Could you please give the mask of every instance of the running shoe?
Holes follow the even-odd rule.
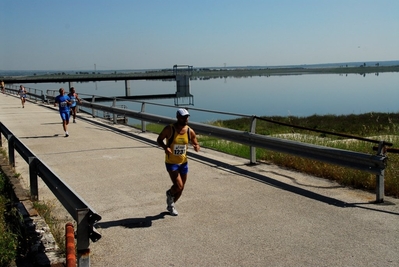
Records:
[[[167,196],[166,200],[167,206],[170,207],[173,203],[174,205],[174,198],[171,194],[170,189],[166,191],[166,198]]]
[[[169,210],[170,215],[174,216],[178,216],[178,211],[176,209],[174,204],[173,204],[167,207],[168,212]]]

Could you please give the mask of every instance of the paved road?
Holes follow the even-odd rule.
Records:
[[[68,138],[64,137],[58,112],[51,106],[28,102],[23,110],[18,99],[12,96],[0,94],[0,120],[16,135],[43,161],[103,217],[97,227],[103,238],[91,245],[91,266],[399,266],[399,203],[397,199],[385,198],[392,205],[370,204],[375,198],[375,194],[344,188],[332,182],[283,169],[269,164],[247,166],[248,160],[230,156],[205,149],[198,153],[190,150],[190,171],[184,194],[177,204],[179,216],[174,218],[166,213],[165,191],[171,185],[163,164],[163,151],[155,145],[156,135],[123,126],[116,126],[80,113],[76,124],[70,124]],[[18,157],[16,169],[25,180],[28,176],[28,165]],[[46,187],[40,183],[40,200],[54,201]],[[61,219],[67,219],[61,208],[59,212]]]

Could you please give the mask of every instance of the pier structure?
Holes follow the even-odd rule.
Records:
[[[160,72],[155,71],[153,72],[141,72],[123,73],[101,74],[73,74],[28,76],[6,77],[3,80],[5,84],[43,83],[68,83],[69,88],[73,86],[75,82],[89,82],[112,81],[125,81],[125,96],[116,96],[119,98],[133,99],[135,100],[146,99],[175,98],[175,104],[178,105],[178,101],[177,98],[188,97],[191,105],[193,102],[193,96],[190,92],[190,78],[192,74],[192,66],[186,65],[174,65],[172,70],[169,73],[164,71]],[[176,90],[175,94],[168,94],[146,95],[135,96],[131,94],[130,80],[172,80],[176,81]],[[96,99],[96,101],[101,101],[101,99]]]

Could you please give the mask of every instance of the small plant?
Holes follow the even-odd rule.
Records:
[[[10,191],[10,185],[8,180],[6,176],[0,171],[0,266],[9,266],[11,262],[15,260],[17,255],[18,247],[18,236],[15,225],[11,223],[15,220],[11,218],[16,215],[15,208],[12,208],[9,195]]]
[[[65,239],[64,228],[62,224],[58,218],[54,216],[53,212],[55,205],[50,202],[44,202],[34,201],[33,206],[45,221],[49,227],[52,234],[59,248],[58,253],[63,256],[66,253],[64,243],[65,245]]]
[[[5,149],[1,148],[0,147],[0,152],[3,158],[7,159],[8,157],[7,151]]]

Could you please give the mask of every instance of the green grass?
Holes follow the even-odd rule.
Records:
[[[373,148],[376,144],[364,141],[355,140],[347,137],[341,137],[320,131],[324,131],[355,136],[394,143],[393,148],[399,144],[399,138],[397,134],[399,129],[399,113],[367,113],[358,115],[315,115],[307,117],[297,117],[293,116],[285,117],[261,117],[266,120],[258,119],[256,125],[256,133],[266,135],[273,136],[284,139],[354,151],[371,154],[376,154]],[[365,172],[282,153],[256,148],[256,155],[257,161],[268,162],[319,177],[334,180],[343,185],[369,191],[374,191],[376,187],[376,179],[375,175]],[[201,146],[244,158],[250,158],[250,148],[240,144],[208,136],[198,136]],[[385,194],[394,197],[399,197],[399,154],[393,153],[388,153],[388,165],[385,171]],[[223,121],[216,121],[209,123],[216,126],[245,131],[250,131],[250,119],[243,118]],[[149,124],[146,130],[159,133],[164,126]],[[305,130],[269,122],[272,121],[294,125],[318,131]]]
[[[11,262],[15,261],[17,255],[17,251],[19,247],[19,231],[18,227],[19,223],[18,221],[20,218],[16,214],[16,209],[13,207],[10,195],[10,190],[12,190],[12,187],[7,178],[0,170],[0,266],[9,266]]]

